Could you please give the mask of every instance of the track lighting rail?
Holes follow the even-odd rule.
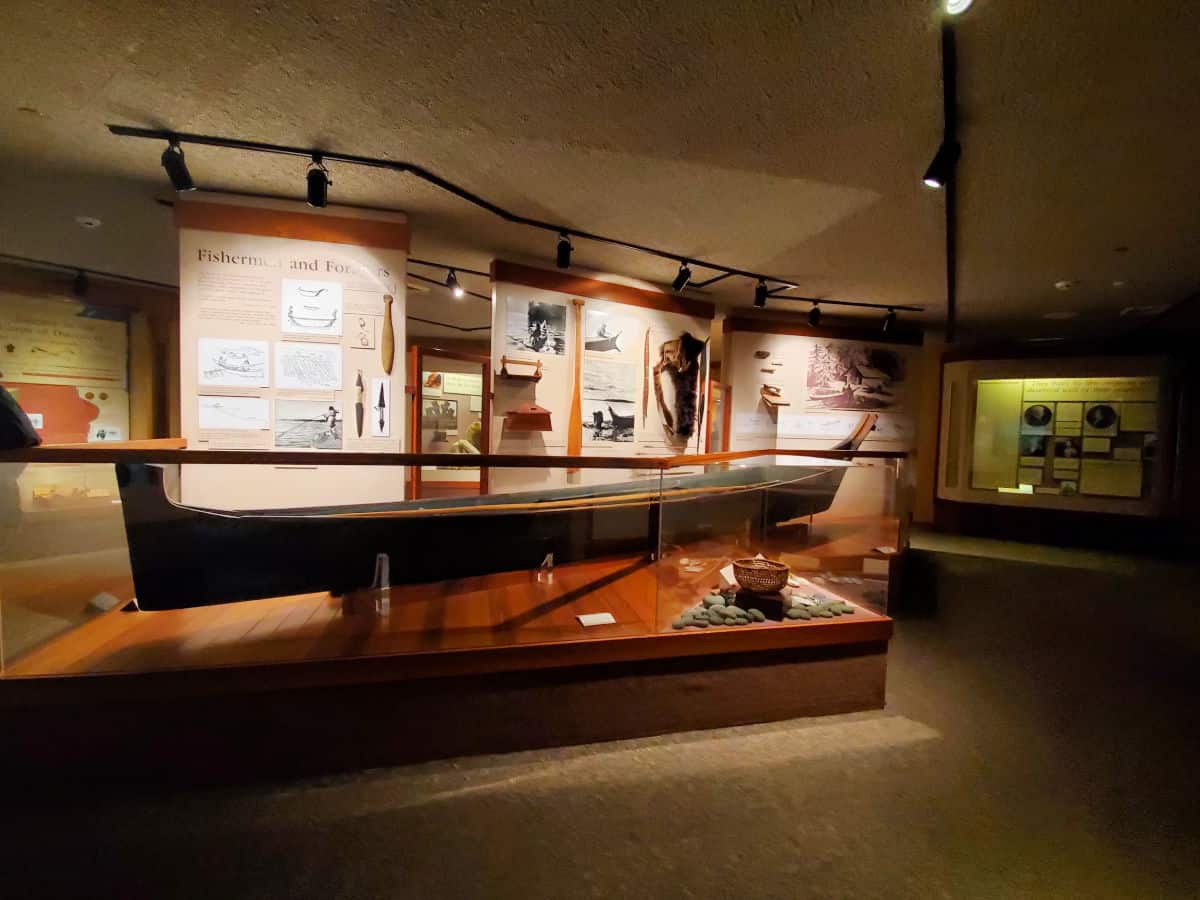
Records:
[[[637,243],[566,227],[516,214],[414,163],[233,138],[109,124],[108,130],[116,136],[165,141],[170,148],[190,144],[302,158],[311,162],[318,157],[322,163],[341,163],[393,171],[413,176],[496,216],[512,223],[547,231],[568,239],[577,238],[619,247],[721,273],[716,278],[694,283],[692,287],[701,287],[732,276],[746,277],[760,283],[768,282],[778,286],[772,290],[790,290],[794,285],[784,279],[696,258],[690,255],[660,249]],[[821,304],[921,312],[923,307],[853,301],[837,301],[817,298]],[[812,303],[814,298],[796,297],[786,299]],[[561,263],[564,251],[560,245],[559,258]]]

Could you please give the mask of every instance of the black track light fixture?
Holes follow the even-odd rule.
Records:
[[[758,308],[765,307],[769,290],[765,280],[760,278],[756,286],[755,291],[753,305]]]
[[[455,269],[448,269],[445,281],[445,285],[452,293],[455,298],[461,298],[465,295],[465,291],[458,281]]]
[[[692,278],[692,271],[688,265],[686,260],[681,261],[679,270],[672,284],[672,290],[678,294],[688,285]]]
[[[85,271],[79,270],[73,280],[72,289],[74,295],[81,298],[85,297],[90,286],[88,277]]]
[[[328,188],[332,183],[328,176],[328,172],[323,163],[321,154],[313,153],[312,162],[306,174],[307,190],[307,204],[315,208],[326,208],[328,199]]]
[[[178,142],[171,139],[161,157],[161,163],[174,189],[179,192],[195,191],[195,185],[186,164],[184,154]]]
[[[808,315],[808,322],[811,327],[818,327],[821,319],[821,311],[818,304],[815,301]]]
[[[952,175],[961,154],[961,146],[955,140],[944,140],[939,147],[923,178],[923,184],[930,189],[938,190],[943,189]]]
[[[571,256],[573,248],[568,231],[560,231],[558,239],[556,257],[556,263],[558,268],[565,269],[570,267],[571,263]]]
[[[896,324],[897,316],[893,308],[889,307],[882,323],[882,331],[886,333],[893,330]]]

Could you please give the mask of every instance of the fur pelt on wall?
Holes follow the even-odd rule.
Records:
[[[684,331],[678,339],[665,342],[660,346],[660,358],[653,371],[655,395],[666,428],[676,439],[689,440],[695,432],[699,380],[701,367],[700,362],[706,343]],[[661,384],[661,376],[664,371],[669,374],[674,388],[674,414],[666,405]]]

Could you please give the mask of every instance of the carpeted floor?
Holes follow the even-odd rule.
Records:
[[[134,788],[73,795],[33,809],[7,807],[0,851],[0,895],[16,898],[75,896],[246,898],[420,897],[552,898],[1195,897],[1200,893],[1200,739],[1193,671],[1200,646],[1200,580],[1194,567],[1148,562],[1135,566],[1014,546],[986,557],[941,553],[929,537],[922,540],[912,590],[937,599],[936,614],[900,620],[890,659],[888,709],[878,712],[490,758],[476,758],[280,785],[144,794]]]

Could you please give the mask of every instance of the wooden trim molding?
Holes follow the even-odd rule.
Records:
[[[586,277],[553,270],[547,270],[501,260],[493,260],[491,267],[492,282],[506,282],[599,300],[607,300],[628,305],[708,319],[715,318],[716,307],[713,303]]]
[[[728,654],[821,649],[849,654],[883,653],[895,630],[892,618],[883,616],[851,621],[847,618],[775,627],[663,633],[624,637],[490,646],[456,650],[436,650],[384,655],[143,672],[0,678],[0,709],[168,697],[172,699],[231,691],[253,692],[416,679],[473,676],[544,669],[580,669],[587,666],[702,657],[720,657]]]
[[[864,327],[849,325],[833,325],[814,328],[808,324],[807,317],[753,316],[743,315],[725,317],[723,328],[725,334],[737,332],[795,335],[913,346],[921,346],[923,342],[923,330],[907,330],[885,333],[877,327]]]
[[[624,457],[481,454],[477,455],[357,452],[242,450],[129,449],[102,442],[97,444],[48,446],[0,451],[0,463],[115,463],[237,465],[259,464],[321,466],[414,466],[544,468],[596,468],[660,470],[723,463],[760,456],[786,456],[838,460],[908,458],[906,451],[865,451],[766,449],[707,454],[688,454],[671,457]],[[138,445],[158,442],[131,442]]]
[[[187,202],[182,196],[175,206],[176,227],[312,241],[408,251],[410,242],[409,225],[405,222],[329,215],[209,202]]]

